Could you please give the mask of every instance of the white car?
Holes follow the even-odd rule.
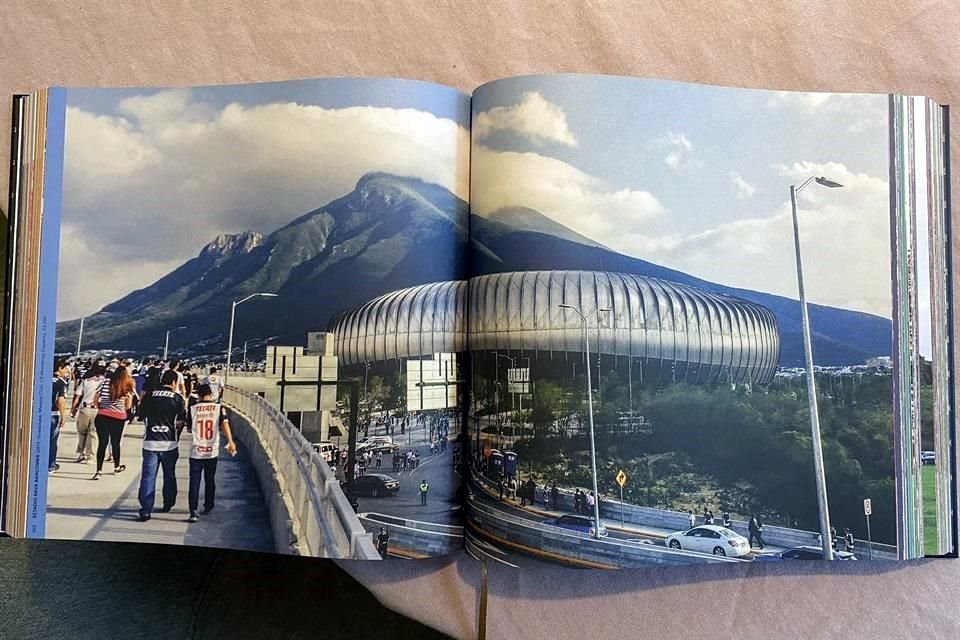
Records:
[[[665,542],[667,546],[673,549],[693,551],[721,556],[739,557],[751,553],[748,539],[725,527],[714,525],[701,525],[688,530],[674,533],[668,536]]]
[[[936,460],[936,455],[935,451],[929,450],[925,450],[921,452],[920,458],[922,464],[935,464]]]

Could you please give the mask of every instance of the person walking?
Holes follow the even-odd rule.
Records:
[[[52,399],[50,423],[50,439],[48,463],[48,473],[53,473],[59,470],[60,466],[56,461],[58,450],[58,440],[68,412],[67,408],[66,395],[69,385],[70,367],[65,359],[57,359],[54,364],[54,374],[52,384]]]
[[[722,513],[722,517],[723,525],[726,528],[730,528],[731,524],[731,520],[729,512],[725,511]]]
[[[202,382],[209,385],[215,401],[219,402],[222,400],[223,388],[223,383],[222,378],[219,374],[219,368],[215,366],[210,366],[208,375],[207,375]]]
[[[691,529],[695,527],[696,523],[696,517],[693,511],[691,510],[690,509],[688,517],[689,527]]]
[[[70,415],[76,418],[76,426],[78,437],[76,449],[78,463],[86,463],[90,460],[94,459],[98,443],[95,420],[98,411],[95,406],[100,387],[104,380],[105,369],[101,366],[95,365],[84,374],[83,379],[76,384]]]
[[[844,528],[844,543],[845,551],[850,553],[854,553],[854,546],[855,540],[854,535],[850,528]]]
[[[127,467],[121,463],[121,441],[123,429],[127,419],[127,412],[133,404],[134,383],[127,369],[123,367],[116,367],[110,376],[102,382],[94,403],[98,411],[95,420],[98,442],[96,458],[97,465],[93,480],[99,480],[102,474],[102,469],[108,443],[111,448],[115,475],[123,472]]]
[[[596,503],[596,497],[591,490],[586,496],[586,514],[588,515],[594,513],[594,507]]]
[[[388,554],[389,534],[385,527],[381,527],[376,540],[376,546],[381,558],[386,559]]]
[[[141,412],[145,425],[142,447],[142,463],[138,499],[140,504],[139,521],[144,522],[150,519],[154,508],[158,471],[162,470],[163,479],[161,512],[169,512],[175,504],[177,495],[177,486],[175,466],[179,457],[178,446],[178,437],[187,417],[184,397],[177,389],[179,382],[176,371],[168,370],[162,374],[160,389],[153,390],[143,399]]]
[[[704,521],[706,525],[714,525],[714,515],[711,510],[705,510],[704,517]]]
[[[203,514],[209,514],[215,507],[215,481],[220,445],[221,431],[227,440],[226,449],[231,456],[236,455],[237,450],[230,427],[227,410],[216,399],[209,384],[203,383],[197,389],[199,400],[190,407],[187,424],[192,436],[189,464],[188,504],[190,513],[187,521],[191,523],[198,521],[199,495],[201,476],[204,482],[204,503]]]
[[[553,510],[557,510],[558,506],[559,498],[559,489],[555,483],[551,488],[550,492],[551,504]]]
[[[753,540],[756,539],[760,549],[762,550],[765,545],[762,538],[762,523],[756,514],[752,514],[748,524],[749,536],[749,543],[751,550],[753,547]]]
[[[429,490],[429,484],[426,479],[422,479],[419,486],[420,498],[420,505],[427,505],[427,494]]]
[[[376,458],[375,463],[376,469],[380,469],[382,466],[383,456],[383,452],[382,450],[378,450],[376,454]]]

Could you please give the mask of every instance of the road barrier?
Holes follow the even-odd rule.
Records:
[[[257,395],[229,386],[224,391],[223,401],[233,412],[230,423],[239,440],[246,447],[254,466],[269,510],[276,551],[280,553],[347,559],[380,559],[369,533],[363,528],[330,468],[286,416]]]
[[[560,562],[595,568],[629,568],[647,566],[651,564],[680,565],[729,562],[745,562],[741,559],[673,549],[640,541],[630,541],[612,538],[597,539],[559,527],[549,525],[506,513],[494,507],[475,501],[468,512],[469,527],[479,536],[533,555]]]
[[[673,531],[683,531],[689,528],[689,513],[646,507],[623,503],[623,523],[666,529]],[[774,547],[818,546],[819,532],[801,530],[767,524],[763,524],[762,536],[765,543]],[[621,504],[619,500],[603,497],[600,504],[600,514],[602,518],[617,522],[621,517]],[[872,543],[872,559],[897,559],[897,551],[895,546],[878,543]],[[574,492],[561,488],[558,492],[557,510],[574,512]],[[732,520],[729,528],[745,537],[749,537],[749,527],[746,521]],[[857,538],[855,542],[855,551],[860,559],[867,559],[868,542]],[[536,496],[538,502],[546,503],[543,491],[538,488]],[[704,524],[703,516],[695,514],[695,521],[698,526]],[[714,524],[722,524],[722,519],[717,513],[714,520]]]
[[[386,527],[389,533],[389,545],[391,549],[398,548],[422,556],[439,556],[463,550],[463,526],[447,525],[407,519],[390,515],[370,512],[359,514],[360,522],[375,538],[381,527]]]

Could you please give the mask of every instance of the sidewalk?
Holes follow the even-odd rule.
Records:
[[[97,466],[93,460],[86,464],[77,463],[75,453],[77,438],[75,423],[71,418],[64,426],[59,438],[58,455],[60,470],[49,476],[46,530],[46,538],[159,543],[273,552],[273,541],[266,507],[255,473],[241,442],[237,457],[221,455],[216,473],[217,485],[216,509],[193,524],[187,523],[187,508],[189,436],[185,431],[180,440],[179,458],[176,468],[178,491],[177,503],[169,514],[154,511],[152,519],[144,523],[138,522],[138,493],[140,476],[143,424],[135,422],[125,427],[121,447],[121,461],[128,468],[119,475],[113,475],[113,462],[104,462],[102,479],[91,481]],[[155,510],[161,506],[162,478],[158,478]]]

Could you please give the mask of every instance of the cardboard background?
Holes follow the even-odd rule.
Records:
[[[954,159],[953,194],[960,192],[960,7],[952,0],[883,3],[870,1],[773,3],[745,0],[712,3],[688,2],[420,2],[416,0],[385,2],[143,2],[6,0],[0,18],[0,99],[45,85],[156,86],[229,83],[327,76],[397,76],[445,83],[467,91],[486,81],[509,75],[563,71],[618,74],[758,88],[924,94],[956,106],[951,144]],[[960,560],[887,565],[774,567],[724,566],[605,573],[563,570],[521,573],[492,567],[489,638],[637,638],[737,637],[741,638],[960,637]],[[460,638],[474,635],[478,568],[472,560],[344,566],[392,607]],[[31,560],[64,548],[56,543],[1,541],[3,556],[17,555],[21,581],[30,577]],[[0,159],[8,161],[9,117],[0,117]],[[0,174],[0,193],[7,194],[7,171]]]

